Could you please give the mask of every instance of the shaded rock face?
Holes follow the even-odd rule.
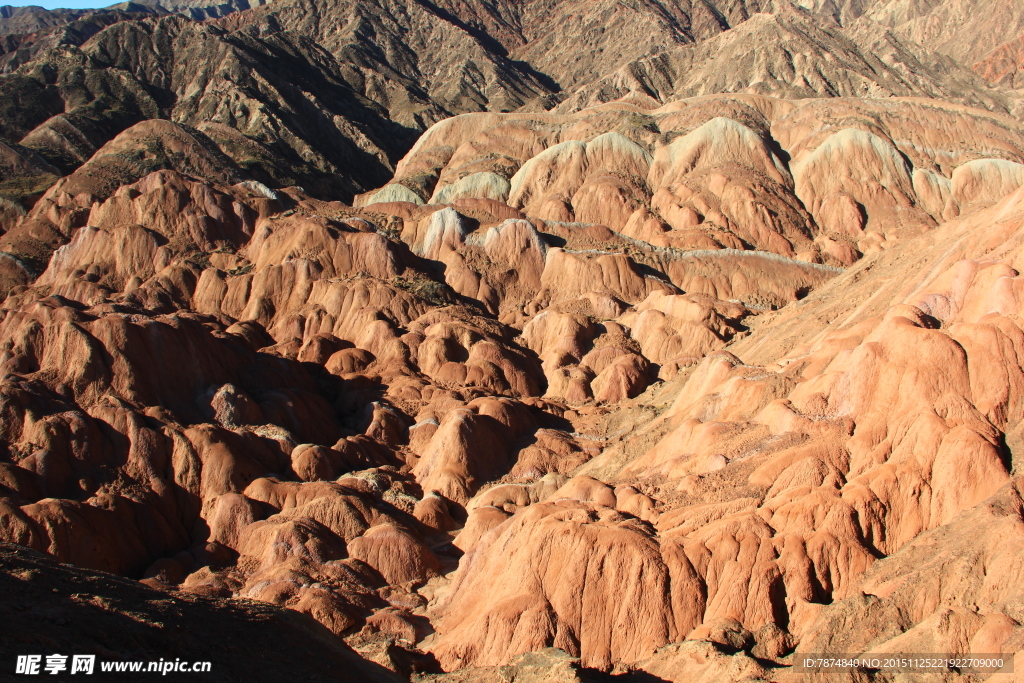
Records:
[[[215,600],[184,594],[172,596],[136,582],[93,571],[58,564],[50,558],[5,542],[0,548],[2,563],[0,579],[9,598],[4,601],[0,643],[5,652],[15,652],[36,638],[50,638],[51,649],[69,652],[86,649],[99,652],[99,662],[139,657],[154,661],[167,657],[210,662],[210,671],[189,674],[199,681],[223,680],[226,670],[255,677],[299,675],[310,681],[401,681],[384,668],[368,662],[334,638],[310,617],[257,602]],[[236,646],[227,651],[218,640],[230,628],[241,637]],[[38,614],[43,613],[62,613],[60,625]],[[170,640],[166,637],[168,628],[176,632]],[[100,673],[100,664],[96,664],[94,676]]]
[[[991,6],[992,17],[966,18],[963,3],[815,2],[446,2],[287,0],[256,6],[187,1],[83,14],[0,10],[0,537],[9,581],[84,581],[96,570],[116,574],[101,611],[86,618],[71,595],[54,608],[75,613],[63,638],[106,628],[92,617],[226,614],[310,638],[309,657],[332,663],[323,680],[561,680],[782,681],[802,652],[1020,652],[1024,644],[1020,565],[1023,340],[1020,283],[1024,237],[1024,135],[1017,86],[1017,11]],[[998,47],[977,41],[998,20]]]
[[[88,32],[61,28],[59,35],[43,36],[4,55],[6,74],[0,78],[12,101],[1,117],[0,136],[34,151],[66,173],[78,168],[112,139],[143,120],[165,119],[190,128],[202,146],[233,160],[218,167],[240,166],[249,177],[276,187],[301,184],[317,194],[347,196],[385,182],[396,159],[413,142],[415,122],[393,123],[385,109],[364,97],[356,76],[314,42],[298,34],[282,32],[261,39],[256,29],[229,31],[176,16],[143,19],[134,13]],[[177,150],[139,139],[130,139],[122,173],[170,166],[182,170]],[[442,112],[415,93],[426,107],[424,122],[433,122]],[[360,167],[358,175],[348,172],[350,167]]]

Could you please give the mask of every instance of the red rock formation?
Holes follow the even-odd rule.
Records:
[[[670,491],[674,481],[685,497],[674,505],[649,499],[636,505],[637,489],[617,491],[598,481],[578,477],[558,492],[474,533],[448,598],[436,607],[440,638],[431,646],[445,667],[500,664],[525,651],[553,645],[600,667],[621,660],[660,671],[655,649],[683,638],[712,640],[739,649],[784,647],[769,644],[769,629],[781,629],[812,649],[856,648],[835,626],[839,619],[881,619],[869,611],[852,612],[876,563],[894,566],[923,533],[932,538],[984,509],[1010,482],[1008,454],[1000,449],[997,432],[1016,411],[1012,378],[997,380],[979,364],[1001,345],[990,335],[1020,334],[1003,316],[1013,306],[1016,271],[965,259],[993,253],[1012,259],[1017,248],[1008,236],[1021,231],[1024,194],[1018,192],[996,208],[949,224],[915,248],[942,255],[939,267],[924,271],[911,290],[893,283],[889,300],[868,311],[862,302],[880,298],[871,285],[850,293],[855,270],[817,292],[814,304],[847,311],[838,327],[793,313],[734,347],[742,352],[771,358],[767,344],[780,342],[800,326],[824,329],[814,344],[786,349],[766,368],[749,367],[730,354],[711,354],[689,377],[663,421],[669,430],[657,445],[622,469],[618,476]],[[663,581],[665,586],[627,601],[598,597],[608,575],[624,586]],[[599,553],[604,573],[576,581],[595,602],[563,597],[565,573],[596,565],[591,553]],[[945,607],[931,606],[908,621],[923,636],[956,599],[950,592]],[[1000,215],[999,233],[970,245],[961,238]],[[898,640],[900,647],[954,647],[949,641],[923,640],[909,632]],[[634,528],[628,561],[609,554],[627,528]],[[629,622],[647,624],[642,630],[615,627],[623,617],[608,609],[638,609]],[[719,634],[727,621],[737,633],[762,634],[760,639]],[[652,527],[622,527],[634,515],[653,521]],[[886,633],[883,621],[863,622],[870,633]],[[964,627],[985,637],[981,618]],[[728,497],[715,492],[724,484],[736,487]],[[676,580],[687,599],[674,603]],[[581,628],[580,622],[608,624],[605,629]],[[607,452],[584,469],[609,461]],[[899,259],[875,267],[905,267]],[[631,517],[612,510],[630,504]],[[847,286],[847,298],[830,296]]]
[[[1012,87],[1019,87],[1022,82],[1022,71],[1024,71],[1024,35],[1001,45],[987,55],[981,60],[972,65],[972,69],[981,76],[990,82]]]
[[[201,25],[179,16],[91,25],[96,31],[3,40],[1,90],[18,106],[0,106],[0,251],[0,536],[74,565],[122,574],[164,591],[275,604],[403,676],[432,671],[440,681],[641,672],[674,681],[785,678],[794,651],[1022,649],[1016,547],[1024,386],[1021,269],[1024,239],[1024,125],[1010,117],[1018,95],[988,88],[947,60],[909,49],[902,40],[925,30],[882,2],[771,10],[755,3],[703,9],[668,3],[385,3],[280,2]],[[659,55],[646,55],[612,25],[588,66],[566,59],[544,26],[557,20],[635,25],[645,16]],[[112,87],[113,64],[123,77],[123,119],[84,94]],[[186,53],[204,67],[186,75],[172,56]],[[270,49],[281,71],[263,68]],[[890,16],[890,34],[870,21]]]

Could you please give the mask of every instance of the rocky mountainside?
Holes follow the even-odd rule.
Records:
[[[0,11],[0,535],[0,576],[15,597],[0,606],[0,649],[7,660],[31,646],[92,648],[109,659],[211,658],[218,680],[280,678],[289,657],[308,680],[504,681],[795,681],[803,653],[1023,653],[1024,403],[1024,124],[1016,8],[993,2],[981,16],[956,0],[764,1],[275,0],[262,5],[124,4],[96,12]],[[828,674],[828,680],[890,680],[890,673]]]
[[[904,0],[875,1],[865,13],[866,17],[892,29],[902,36],[919,43],[936,45],[936,49],[967,64],[973,64],[991,53],[996,46],[1008,42],[1024,33],[1024,9],[1017,3],[1007,3],[996,0],[919,0],[911,2]]]
[[[48,11],[41,7],[30,6],[26,7],[5,6],[0,6],[0,35],[22,34],[31,33],[53,26],[66,23],[78,17],[91,14],[91,10],[60,10]]]
[[[734,29],[710,39],[631,61],[574,91],[558,108],[565,111],[638,93],[666,103],[672,99],[727,92],[750,92],[789,97],[850,96],[862,97],[925,96],[1011,114],[1019,119],[1024,113],[1024,101],[1016,91],[993,89],[985,74],[997,82],[1007,82],[1007,66],[979,68],[980,75],[944,54],[930,51],[874,22],[862,20],[844,28],[829,18],[790,8],[771,14],[759,14]],[[765,51],[765,44],[775,49]]]

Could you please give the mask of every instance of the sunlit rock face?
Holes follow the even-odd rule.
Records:
[[[7,560],[0,579],[100,581],[98,622],[125,612],[163,623],[167,605],[214,620],[229,612],[248,625],[273,623],[288,643],[305,633],[346,680],[490,681],[592,681],[623,673],[675,681],[784,680],[801,652],[1016,652],[1021,649],[1020,486],[1024,384],[1024,142],[1018,56],[1024,15],[999,3],[930,2],[724,3],[280,1],[254,6],[191,1],[96,12],[0,11],[0,540]]]

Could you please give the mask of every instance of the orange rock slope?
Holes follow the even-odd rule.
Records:
[[[1024,125],[1004,116],[927,99],[779,99],[734,94],[655,103],[632,98],[567,113],[468,113],[433,125],[399,164],[392,182],[347,204],[310,198],[300,187],[271,190],[210,152],[189,130],[168,121],[138,123],[53,187],[0,238],[5,296],[0,332],[0,537],[76,565],[121,574],[162,590],[271,603],[307,614],[368,659],[403,675],[461,681],[549,670],[568,678],[639,670],[663,680],[783,680],[800,652],[1018,652],[1024,642],[1017,543],[1024,521],[1018,472],[1023,413]],[[117,150],[142,138],[173,152],[159,171],[126,164]]]

